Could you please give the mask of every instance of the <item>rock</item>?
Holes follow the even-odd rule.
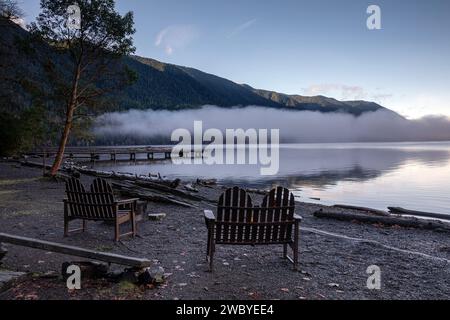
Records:
[[[130,269],[125,269],[125,271],[121,273],[118,279],[121,283],[123,282],[134,283],[132,284],[139,283],[139,280],[140,270],[133,268],[128,268]]]
[[[311,281],[311,279],[306,277],[302,278],[304,281]]]
[[[159,266],[154,266],[146,269],[140,274],[138,279],[140,284],[150,284],[159,285],[165,282],[166,277],[165,276],[165,271],[163,267]]]
[[[164,213],[160,213],[158,214],[148,214],[148,216],[149,220],[154,221],[160,221],[164,219],[167,215]]]
[[[341,286],[339,284],[335,283],[330,283],[327,285],[334,288],[338,288]]]
[[[95,279],[104,278],[108,277],[108,272],[109,268],[108,265],[96,262],[83,262],[66,262],[62,264],[61,273],[64,280],[68,280],[67,279],[71,274],[67,274],[67,270],[71,265],[75,265],[79,267],[81,271],[81,275],[83,279]]]
[[[125,270],[120,277],[120,282],[128,282],[139,285],[159,285],[165,282],[166,277],[164,269],[160,266],[153,266],[148,268],[143,269],[131,268]]]

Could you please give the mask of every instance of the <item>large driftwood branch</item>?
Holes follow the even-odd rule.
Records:
[[[113,187],[118,190],[122,194],[127,196],[136,197],[142,200],[158,202],[167,203],[173,204],[185,207],[193,208],[197,208],[195,205],[177,197],[157,192],[131,186],[127,186],[123,184],[113,183]]]
[[[398,226],[410,228],[414,228],[432,230],[439,230],[443,231],[450,232],[450,225],[439,221],[424,220],[422,219],[387,216],[379,216],[363,214],[359,214],[340,212],[333,212],[321,210],[314,213],[314,217],[321,218],[333,219],[343,221],[356,221],[364,223],[377,224],[381,224],[389,226]]]
[[[398,207],[389,207],[390,212],[394,214],[406,215],[413,216],[424,217],[441,219],[446,220],[450,220],[450,215],[448,215],[433,213],[425,212],[410,210]]]
[[[135,197],[145,201],[167,203],[190,208],[197,208],[197,206],[189,201],[204,202],[211,202],[211,200],[201,196],[193,194],[189,192],[176,189],[180,183],[180,180],[169,181],[171,180],[153,179],[146,177],[140,177],[127,174],[120,174],[112,172],[105,172],[74,167],[71,170],[61,168],[61,171],[70,173],[76,171],[85,175],[107,179],[121,182],[113,182],[113,186],[123,195],[126,196]],[[41,168],[44,165],[34,162],[21,162],[24,165]],[[68,177],[64,174],[60,172],[59,176],[63,178]]]
[[[365,207],[357,206],[346,205],[338,204],[336,205],[334,205],[334,207],[344,209],[354,210],[366,212],[371,213],[382,216],[389,216],[389,213],[385,211],[369,208]]]

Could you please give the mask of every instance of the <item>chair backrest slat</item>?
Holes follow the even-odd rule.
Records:
[[[105,219],[110,219],[114,218],[113,206],[115,201],[112,187],[108,182],[99,178],[94,180],[91,186],[91,192],[95,199],[95,203],[101,204],[105,205],[97,208],[97,214],[101,217]]]
[[[267,212],[267,218],[266,222],[278,222],[293,221],[293,219],[295,208],[295,200],[293,194],[287,189],[279,186],[278,188],[271,190],[269,194],[264,199],[262,205],[262,210]],[[279,225],[268,226],[266,229],[265,237],[265,242],[281,242],[285,241],[291,237],[292,227],[288,225],[279,223]]]
[[[66,181],[66,192],[69,202],[69,210],[73,215],[81,217],[85,217],[87,213],[83,205],[84,198],[86,193],[84,187],[79,180],[75,178],[71,178]]]
[[[220,196],[218,204],[217,217],[215,232],[215,236],[216,242],[237,244],[242,243],[264,244],[277,243],[291,242],[292,230],[294,223],[295,200],[293,194],[287,189],[280,187],[273,189],[269,193],[263,200],[261,207],[253,206],[251,198],[245,190],[236,187],[227,190]]]
[[[90,192],[86,192],[79,179],[72,178],[66,181],[66,192],[68,200],[68,205],[71,216],[84,219],[105,220],[110,220],[114,219],[114,205],[115,201],[112,188],[108,182],[102,179],[95,179],[91,186]]]
[[[242,242],[244,238],[244,225],[247,218],[251,219],[252,210],[253,208],[251,199],[245,190],[236,187],[226,190],[220,197],[218,205],[217,217],[216,236],[217,241],[225,243],[231,243]],[[227,224],[221,224],[224,222],[234,222],[236,223],[231,225]]]

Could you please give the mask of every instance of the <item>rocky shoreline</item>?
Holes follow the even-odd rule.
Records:
[[[124,282],[115,283],[101,279],[86,281],[81,291],[69,291],[58,276],[63,263],[75,259],[63,255],[7,245],[8,252],[0,268],[27,273],[28,277],[0,294],[0,299],[242,299],[309,299],[313,300],[336,299],[450,299],[450,244],[447,232],[440,230],[429,230],[371,223],[318,218],[313,214],[321,209],[331,212],[343,212],[343,209],[298,202],[296,212],[305,218],[301,227],[300,254],[300,272],[294,272],[289,264],[281,258],[282,246],[258,247],[218,246],[215,272],[209,273],[205,259],[206,247],[206,231],[203,218],[203,209],[211,209],[212,203],[200,202],[194,207],[182,207],[175,204],[150,202],[147,208],[149,214],[165,214],[164,218],[156,221],[144,219],[139,223],[139,237],[132,239],[124,239],[116,245],[112,240],[113,229],[104,223],[90,223],[86,233],[73,235],[69,238],[63,238],[62,201],[64,194],[64,184],[41,178],[43,170],[21,166],[16,163],[0,162],[0,232],[68,244],[101,251],[128,255],[150,259],[164,268],[166,277],[165,284],[155,287],[137,287]],[[373,264],[381,268],[381,290],[368,290],[366,269]],[[196,186],[198,195],[212,201],[218,198],[224,188]],[[258,202],[263,196],[255,193],[251,196]],[[83,182],[87,184],[92,178],[82,175]],[[346,208],[345,213],[358,212]]]

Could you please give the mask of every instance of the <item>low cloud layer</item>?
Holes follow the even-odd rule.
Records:
[[[98,118],[94,132],[98,138],[119,137],[134,137],[140,139],[150,139],[154,137],[166,137],[169,141],[173,130],[181,128],[192,130],[195,121],[202,120],[204,124],[204,129],[215,128],[222,130],[229,129],[247,129],[251,128],[260,129],[280,129],[281,142],[326,142],[417,141],[450,140],[450,119],[446,117],[434,116],[427,117],[417,120],[407,120],[387,111],[380,111],[364,114],[358,117],[346,114],[289,111],[258,107],[253,107],[226,109],[213,106],[206,106],[200,109],[173,112],[169,111],[140,111],[134,110],[124,113],[109,113]]]

